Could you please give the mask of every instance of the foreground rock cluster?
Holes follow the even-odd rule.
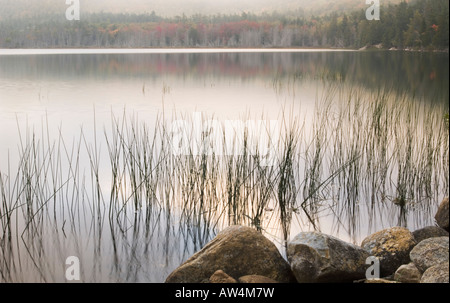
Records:
[[[241,226],[231,226],[221,232],[201,250],[195,254],[167,277],[166,282],[191,283],[205,283],[223,280],[231,282],[230,278],[238,279],[250,275],[256,275],[268,278],[282,283],[294,282],[295,278],[289,265],[281,255],[275,245],[268,239],[258,232],[250,228]]]
[[[328,283],[356,282],[377,283],[449,283],[449,223],[448,197],[442,201],[435,218],[438,226],[430,226],[412,232],[402,227],[395,227],[376,232],[363,240],[360,247],[319,232],[301,232],[288,243],[287,262],[272,242],[252,228],[240,226],[231,226],[221,232],[201,250],[195,254],[169,275],[166,280],[167,283]],[[367,272],[372,264],[367,261],[375,258],[379,261],[380,279],[367,279]]]

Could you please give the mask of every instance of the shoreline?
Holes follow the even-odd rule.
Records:
[[[331,52],[359,52],[355,49],[344,49],[322,48],[45,48],[41,49],[37,48],[26,48],[22,49],[18,48],[0,48],[0,56],[5,55],[37,55],[41,54],[45,55],[56,54],[183,54],[196,53],[200,54],[217,53],[288,53]]]
[[[41,55],[64,54],[184,54],[230,53],[299,53],[322,52],[360,52],[387,51],[427,53],[449,53],[448,49],[443,50],[433,49],[413,49],[407,48],[403,49],[393,48],[389,49],[376,45],[374,46],[365,46],[359,49],[353,48],[300,47],[296,48],[265,47],[233,48],[222,47],[218,48],[214,47],[169,47],[165,48],[149,47],[148,48],[142,47],[118,48],[112,47],[105,48],[99,47],[66,47],[60,48],[56,47],[44,48],[0,48],[0,56],[13,55]]]
[[[301,232],[287,242],[287,259],[282,256],[273,242],[253,228],[240,225],[231,225],[219,232],[214,238],[175,269],[167,277],[164,283],[449,283],[448,263],[449,219],[449,197],[442,200],[434,217],[436,224],[413,230],[399,226],[393,226],[367,235],[359,245],[353,244],[319,231]]]

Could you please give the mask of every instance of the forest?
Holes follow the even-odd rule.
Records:
[[[367,21],[364,9],[342,12],[331,12],[324,15],[287,14],[278,12],[218,14],[209,15],[199,14],[163,17],[153,11],[149,13],[123,13],[95,12],[83,13],[80,21],[67,21],[63,15],[50,12],[45,16],[14,16],[0,19],[0,48],[91,48],[192,47],[313,47],[356,48],[376,46],[391,49],[448,50],[449,40],[449,0],[418,0],[381,6],[380,21]]]

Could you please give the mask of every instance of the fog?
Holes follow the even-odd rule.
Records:
[[[285,11],[294,8],[299,8],[302,3],[308,2],[304,0],[243,0],[131,0],[127,1],[119,0],[96,0],[86,3],[86,10],[91,11],[134,12],[149,12],[154,11],[158,14],[169,16],[180,15],[184,13],[189,16],[196,13],[209,14],[214,14],[221,13],[225,14],[232,13],[239,13],[245,11],[250,11],[256,13],[270,12],[274,10]]]
[[[211,14],[232,14],[236,13],[249,12],[257,14],[268,13],[275,11],[282,13],[301,14],[312,14],[319,15],[335,11],[340,12],[357,8],[362,8],[367,7],[364,0],[250,0],[80,0],[81,13],[86,12],[138,13],[150,13],[153,11],[159,15],[169,17],[185,14],[189,16],[197,13],[210,15]],[[36,16],[40,14],[64,12],[68,5],[65,0],[0,0],[0,18]],[[381,3],[385,4],[393,2],[397,3],[402,0],[386,0]]]

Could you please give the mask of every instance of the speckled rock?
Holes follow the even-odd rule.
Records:
[[[365,261],[369,255],[366,251],[355,245],[345,242],[334,237],[317,232],[302,232],[295,237],[288,245],[287,255],[293,272],[298,282],[302,283],[327,282],[351,282],[365,277],[365,272],[367,268]]]
[[[261,284],[278,283],[276,280],[270,279],[270,278],[258,275],[249,275],[241,277],[238,279],[239,283],[257,283]]]
[[[411,262],[411,263],[400,266],[395,273],[394,278],[395,281],[402,283],[420,283],[421,277],[422,275],[413,262]]]
[[[447,236],[448,238],[449,234],[446,230],[445,230],[440,227],[434,226],[429,226],[417,230],[413,232],[414,237],[417,243],[419,243],[424,240],[429,238]]]
[[[205,247],[195,254],[171,273],[166,279],[166,283],[198,283],[209,282],[210,277],[218,270],[222,270],[232,277],[241,277],[247,275],[261,275],[275,280],[281,282],[295,282],[295,278],[293,275],[289,265],[279,252],[276,246],[268,239],[252,228],[240,226],[231,226],[222,231],[210,242]]]
[[[435,216],[436,221],[439,226],[447,231],[449,231],[449,197],[446,197],[441,203]]]
[[[233,278],[231,277],[223,271],[222,270],[218,270],[210,277],[209,282],[212,283],[237,283],[237,281]]]
[[[421,280],[421,283],[449,283],[449,262],[444,262],[446,263],[441,263],[433,266],[427,269],[424,273]]]
[[[410,257],[416,266],[421,272],[425,272],[428,268],[440,263],[449,262],[449,237],[437,237],[427,239],[421,242],[410,251]]]
[[[363,240],[361,246],[372,256],[378,257],[380,262],[380,271],[382,276],[387,276],[393,274],[401,265],[410,263],[410,259],[409,254],[413,247],[417,244],[412,233],[408,229],[400,227],[394,227],[388,229],[382,230],[369,236]]]

